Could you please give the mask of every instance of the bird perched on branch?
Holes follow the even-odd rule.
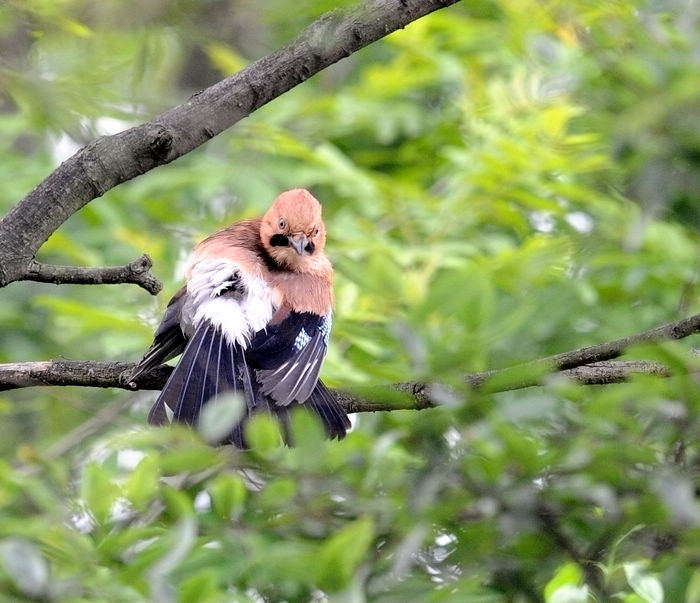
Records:
[[[350,425],[347,415],[318,377],[327,348],[331,324],[332,296],[332,266],[324,252],[326,233],[319,202],[305,189],[295,189],[281,193],[262,218],[239,221],[215,232],[196,246],[187,273],[187,283],[170,301],[150,347],[132,374],[131,379],[180,354],[180,359],[149,414],[149,424],[169,423],[166,407],[172,410],[172,421],[196,424],[203,406],[224,392],[237,392],[246,400],[246,415],[264,411],[278,417],[288,440],[288,413],[297,406],[307,407],[319,417],[329,437],[343,437]],[[243,417],[221,442],[246,447]]]

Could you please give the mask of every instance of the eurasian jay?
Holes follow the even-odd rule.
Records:
[[[247,415],[265,410],[278,418],[288,439],[288,413],[297,406],[304,406],[318,415],[329,437],[343,437],[350,425],[347,415],[318,377],[327,348],[331,326],[332,296],[332,266],[324,251],[326,236],[320,204],[306,189],[295,189],[281,193],[262,218],[243,220],[218,230],[197,245],[187,272],[186,284],[170,301],[150,347],[132,374],[131,379],[178,355],[182,355],[149,414],[148,422],[157,425],[169,423],[166,406],[171,410],[173,421],[196,424],[204,404],[225,392],[236,392],[245,398]],[[246,447],[243,417],[222,442]]]

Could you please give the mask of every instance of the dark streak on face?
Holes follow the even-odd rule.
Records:
[[[310,255],[314,252],[315,248],[315,244],[313,242],[309,241],[307,245],[305,246],[304,250]]]
[[[284,271],[285,267],[276,261],[269,253],[261,243],[256,251],[265,264],[268,269],[272,272],[277,272]]]
[[[274,235],[270,238],[270,246],[277,246],[284,247],[289,245],[288,238],[284,235],[278,233]]]

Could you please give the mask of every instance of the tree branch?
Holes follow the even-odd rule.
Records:
[[[0,391],[36,386],[76,386],[126,389],[131,390],[158,390],[163,387],[172,370],[171,366],[163,365],[137,379],[134,387],[129,385],[129,376],[136,363],[83,361],[66,359],[46,361],[0,364]],[[373,388],[370,396],[339,389],[332,391],[347,413],[399,410],[420,410],[437,406],[439,398],[434,385],[407,382]],[[559,372],[565,377],[580,384],[597,385],[625,382],[632,374],[648,374],[660,376],[670,376],[670,370],[661,364],[642,361],[618,361],[600,363]],[[491,388],[490,393],[529,387],[539,383],[520,384],[512,383],[499,389]],[[480,381],[480,373],[465,376],[466,381]]]
[[[35,386],[75,386],[132,389],[162,389],[173,367],[163,365],[136,379],[136,387],[130,387],[126,380],[121,378],[125,371],[131,371],[136,367],[135,363],[84,361],[61,358],[47,361],[25,362],[0,364],[0,391]]]
[[[332,391],[347,413],[401,410],[420,410],[439,406],[444,385],[404,382],[384,387],[373,388],[370,396],[365,396],[339,389]],[[571,381],[583,385],[604,385],[625,382],[634,374],[646,374],[664,377],[672,376],[670,370],[660,363],[643,361],[607,361],[560,371],[554,371],[548,375],[557,374]],[[490,379],[508,375],[516,366],[505,369],[465,375],[464,379],[471,389],[491,393],[521,389],[541,385],[544,380],[542,375],[538,380],[520,380],[498,379],[498,384],[489,385],[487,391],[485,375]],[[2,365],[0,365],[0,390],[3,382],[2,373]]]
[[[574,380],[585,379],[587,370],[592,369],[603,378],[604,374],[611,380],[600,383],[613,383],[620,380],[617,371],[621,366],[615,364],[616,368],[612,368],[608,365],[605,373],[598,373],[596,367],[607,361],[618,357],[634,345],[665,340],[677,340],[700,332],[700,313],[692,316],[647,330],[637,334],[611,341],[566,352],[512,367],[468,375],[464,378],[469,386],[484,391],[501,391],[505,389],[518,389],[540,384],[543,375],[558,372],[574,375]],[[656,368],[661,368],[657,363]],[[663,374],[656,372],[652,374]]]
[[[150,271],[152,264],[150,257],[145,254],[125,266],[89,267],[59,266],[40,263],[33,260],[29,263],[26,274],[22,276],[20,280],[28,280],[46,283],[59,284],[136,284],[155,296],[162,290],[162,284]]]
[[[163,365],[137,379],[134,387],[130,386],[128,376],[135,367],[135,363],[85,361],[65,359],[46,361],[0,364],[0,391],[35,386],[76,386],[126,389],[131,390],[157,390],[163,387],[172,370],[171,366]],[[332,391],[345,410],[350,413],[409,409],[418,410],[437,406],[434,385],[406,382],[372,389],[372,393],[368,396],[340,389]],[[657,363],[638,361],[599,362],[593,365],[562,371],[562,375],[580,384],[598,385],[623,382],[633,374],[671,375],[668,368]],[[522,384],[513,383],[500,389],[491,388],[490,393],[528,387],[538,383]],[[466,381],[483,382],[480,373],[465,376]],[[497,375],[500,371],[491,371],[490,375]]]
[[[464,381],[471,389],[489,393],[519,389],[539,385],[554,373],[580,384],[601,385],[626,381],[632,374],[647,374],[665,377],[671,376],[671,370],[662,364],[648,361],[608,361],[625,352],[630,346],[645,342],[680,339],[700,331],[700,313],[692,316],[627,337],[563,353],[517,366],[465,375]],[[133,385],[130,375],[136,365],[132,363],[60,360],[0,364],[0,391],[33,386],[69,385],[94,387],[132,389],[162,389],[173,367],[163,365],[139,377]],[[337,389],[333,392],[348,413],[407,409],[420,410],[438,405],[445,386],[415,382],[404,382],[375,388],[367,395]]]
[[[561,525],[560,520],[562,514],[544,500],[539,500],[537,506],[536,516],[545,535],[549,537],[553,543],[568,554],[572,561],[576,563],[583,572],[586,578],[586,583],[592,586],[600,600],[609,599],[610,595],[601,577],[601,573],[598,559],[590,559],[580,550],[573,540],[566,534]]]
[[[429,13],[453,4],[460,0],[365,0],[347,8],[333,10],[321,16],[288,45],[256,61],[238,73],[194,95],[186,102],[156,117],[148,122],[112,136],[103,137],[87,145],[62,164],[13,208],[0,222],[0,287],[26,277],[38,249],[57,228],[82,207],[115,186],[188,153],[270,101],[332,64],[394,31]]]

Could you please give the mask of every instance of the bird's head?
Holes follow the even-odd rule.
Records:
[[[262,219],[260,233],[263,246],[273,259],[280,265],[297,272],[311,271],[323,254],[326,238],[325,228],[321,215],[321,204],[306,189],[294,189],[280,193]]]

